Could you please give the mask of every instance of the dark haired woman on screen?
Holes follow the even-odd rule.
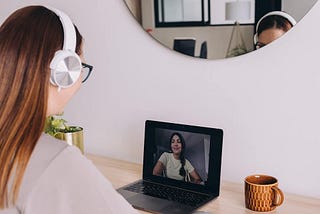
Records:
[[[200,177],[194,168],[191,164],[185,157],[185,142],[183,136],[179,133],[176,132],[171,135],[170,139],[170,143],[171,153],[164,152],[160,157],[155,166],[153,170],[153,174],[159,176],[163,176],[174,179],[183,181],[196,183],[198,184],[202,181]]]

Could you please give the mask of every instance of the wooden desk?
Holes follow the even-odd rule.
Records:
[[[115,189],[142,178],[141,177],[142,173],[142,165],[114,159],[98,156],[88,154],[87,156],[97,167],[113,185]],[[220,196],[199,209],[199,211],[206,211],[215,214],[247,214],[260,213],[251,211],[245,208],[244,201],[244,191],[243,184],[240,184],[223,181],[221,183]],[[283,204],[275,210],[267,213],[288,214],[320,214],[320,199],[300,196],[291,194],[285,194],[285,200]],[[147,213],[142,211],[141,211],[141,213]]]

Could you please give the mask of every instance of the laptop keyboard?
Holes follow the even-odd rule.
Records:
[[[137,183],[136,183],[125,188],[125,190],[131,191],[133,192],[140,193],[155,197],[177,202],[194,207],[206,201],[210,198],[208,195],[198,194],[193,192],[180,189],[168,186],[152,183],[142,181]]]

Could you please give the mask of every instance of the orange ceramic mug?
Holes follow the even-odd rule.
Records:
[[[273,177],[268,175],[263,175],[258,174],[254,175],[251,175],[245,178],[245,202],[246,208],[251,209],[249,210],[264,212],[274,210],[278,206],[282,204],[284,200],[284,195],[282,191],[278,187],[278,183],[277,179]]]

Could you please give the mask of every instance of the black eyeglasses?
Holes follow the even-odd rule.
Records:
[[[85,63],[82,63],[82,75],[81,73],[82,79],[82,83],[84,83],[89,77],[93,69],[93,66],[90,65]]]

